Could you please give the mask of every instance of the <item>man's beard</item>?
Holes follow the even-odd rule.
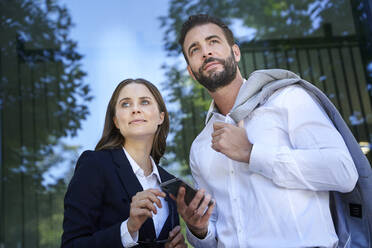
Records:
[[[211,57],[205,60],[201,67],[199,68],[198,72],[192,71],[197,81],[206,88],[210,92],[214,92],[218,89],[229,84],[236,77],[237,69],[237,63],[234,57],[233,51],[231,48],[231,55],[226,59],[220,59]],[[203,69],[206,64],[213,61],[216,61],[222,64],[225,70],[218,72],[211,72],[209,76],[205,76],[203,73]]]

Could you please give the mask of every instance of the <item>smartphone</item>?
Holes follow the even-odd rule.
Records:
[[[186,190],[186,192],[184,200],[187,205],[191,202],[197,192],[198,191],[181,179],[179,178],[174,178],[172,179],[167,181],[160,184],[160,186],[163,191],[173,195],[174,195],[176,198],[179,190],[179,187],[184,186]],[[214,201],[211,199],[208,205],[208,207],[212,205]],[[204,195],[203,197],[199,204],[200,205],[204,198]]]

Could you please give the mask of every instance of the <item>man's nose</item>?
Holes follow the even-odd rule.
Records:
[[[206,47],[201,48],[203,49],[203,58],[207,58],[212,56],[212,52],[210,48]]]

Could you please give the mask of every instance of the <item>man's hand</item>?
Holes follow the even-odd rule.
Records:
[[[205,194],[205,190],[202,189],[198,190],[192,201],[187,206],[184,200],[185,192],[186,192],[185,187],[181,186],[177,196],[176,200],[173,195],[170,196],[177,201],[177,210],[186,223],[190,231],[198,238],[203,239],[207,235],[209,219],[212,213],[215,203],[208,207],[208,203],[210,202],[211,198],[211,194]]]
[[[171,240],[165,244],[165,248],[187,248],[184,237],[181,232],[181,228],[180,226],[176,226],[169,234],[169,238],[167,239]]]
[[[237,161],[249,163],[252,147],[253,146],[248,139],[246,132],[244,128],[244,124],[243,120],[238,123],[238,126],[222,122],[215,122],[213,125],[214,131],[212,134],[212,148],[218,152],[220,152],[224,154],[228,157],[232,159]]]

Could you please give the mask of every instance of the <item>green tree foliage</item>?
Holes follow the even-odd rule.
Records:
[[[51,119],[58,119],[59,125],[53,126],[41,135],[45,138],[51,133],[58,137],[69,134],[74,136],[80,127],[80,121],[86,118],[88,111],[86,103],[92,99],[88,85],[82,81],[86,73],[81,70],[80,61],[82,57],[76,50],[77,43],[70,39],[68,35],[72,26],[71,18],[68,13],[66,8],[60,6],[53,0],[39,1],[16,0],[12,1],[5,0],[0,2],[1,64],[1,107],[5,108],[18,102],[32,100],[40,98],[46,98],[41,104],[56,102],[55,110],[52,114]]]
[[[261,39],[269,37],[281,38],[296,37],[302,37],[312,35],[323,31],[318,24],[325,20],[329,22],[333,20],[337,21],[344,31],[349,32],[354,29],[351,21],[349,1],[345,0],[338,1],[308,0],[297,1],[295,0],[282,0],[278,1],[274,0],[250,1],[242,0],[172,0],[170,4],[168,16],[160,17],[161,25],[164,29],[164,46],[169,56],[179,56],[181,49],[176,42],[183,23],[191,14],[206,13],[221,18],[228,26],[238,19],[244,27],[248,27],[256,30],[255,39]]]
[[[89,112],[86,103],[92,100],[89,85],[82,81],[86,73],[82,71],[80,61],[82,57],[76,50],[77,44],[68,36],[72,25],[71,18],[66,8],[59,5],[53,0],[39,1],[19,0],[5,0],[0,2],[0,75],[1,79],[0,92],[0,107],[2,114],[5,150],[9,150],[22,156],[24,151],[31,151],[34,156],[39,156],[38,151],[44,151],[50,144],[50,139],[56,139],[69,135],[74,136],[81,125],[81,120],[85,119]],[[5,135],[9,133],[17,133],[13,137]],[[14,162],[12,166],[18,166],[19,162]],[[12,120],[11,126],[6,124]]]
[[[204,126],[205,112],[209,105],[210,101],[210,97],[203,87],[196,83],[189,77],[186,75],[184,70],[175,65],[171,67],[164,66],[167,70],[166,75],[168,78],[168,82],[172,82],[168,97],[166,98],[168,102],[178,105],[176,110],[169,109],[169,113],[171,122],[170,128],[171,138],[167,144],[167,156],[168,160],[163,162],[171,163],[176,161],[181,165],[180,169],[180,173],[184,175],[189,175],[190,171],[188,165],[189,152],[192,141]]]
[[[73,151],[77,148],[61,145],[60,138],[68,136],[74,136],[89,113],[87,103],[92,100],[89,85],[83,80],[86,74],[81,68],[82,55],[77,52],[77,43],[68,36],[73,25],[67,9],[55,0],[0,0],[0,137],[1,141],[0,172],[0,246],[11,247],[25,246],[25,241],[29,247],[58,247],[63,212],[61,207],[65,186],[64,180],[56,180],[54,184],[43,186],[44,175],[54,166],[61,163],[75,164],[69,160]],[[55,209],[49,202],[59,205]]]
[[[38,212],[43,214],[38,217],[38,228],[40,247],[59,247],[62,233],[62,227],[64,208],[64,197],[66,190],[66,186],[69,182],[73,174],[74,168],[79,155],[79,146],[68,145],[62,142],[54,144],[53,149],[52,149],[39,160],[38,165],[42,167],[50,169],[54,167],[63,167],[66,169],[64,175],[60,175],[60,178],[49,178],[49,182],[45,181],[45,178],[43,185],[38,185]]]

